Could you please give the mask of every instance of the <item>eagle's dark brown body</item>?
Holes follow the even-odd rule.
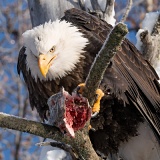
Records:
[[[93,145],[96,149],[106,154],[110,152],[117,152],[120,142],[127,140],[131,136],[136,136],[138,124],[144,120],[143,117],[147,120],[158,138],[160,133],[159,115],[160,101],[160,88],[157,81],[158,77],[151,65],[141,56],[139,52],[132,43],[125,39],[119,52],[115,55],[106,71],[104,78],[100,87],[105,93],[101,103],[101,110],[99,115],[91,122],[93,127],[95,127],[96,131],[90,131],[90,135]],[[18,73],[22,72],[23,76],[28,88],[31,107],[36,108],[39,114],[42,119],[46,118],[46,110],[48,110],[47,101],[50,96],[59,91],[62,85],[67,91],[71,92],[80,83],[84,82],[86,78],[93,60],[103,44],[112,27],[105,22],[83,11],[72,9],[67,11],[62,19],[70,22],[79,28],[82,33],[84,33],[85,37],[89,39],[89,43],[85,49],[84,58],[77,64],[77,68],[66,76],[62,78],[51,81],[40,81],[39,79],[36,81],[32,78],[31,73],[26,68],[26,63],[25,46],[21,49],[18,60]]]

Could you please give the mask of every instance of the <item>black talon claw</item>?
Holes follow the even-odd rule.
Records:
[[[100,112],[96,112],[92,114],[91,117],[91,118],[95,118],[99,113]]]

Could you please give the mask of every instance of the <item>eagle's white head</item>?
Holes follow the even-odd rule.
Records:
[[[26,48],[25,54],[27,55],[26,61],[28,69],[30,69],[32,77],[33,77],[36,81],[38,77],[41,80],[52,80],[56,78],[60,78],[64,76],[74,69],[76,64],[78,63],[80,59],[83,55],[82,54],[84,51],[85,46],[87,45],[88,41],[79,30],[78,28],[74,26],[70,23],[63,21],[55,20],[57,21],[53,22],[49,21],[49,22],[42,25],[36,27],[31,30],[27,30],[24,34],[23,32],[24,45]]]

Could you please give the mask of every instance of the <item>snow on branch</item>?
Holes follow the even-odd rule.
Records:
[[[142,29],[139,29],[139,30],[136,35],[137,39],[136,47],[141,51],[145,58],[146,59],[150,62],[155,69],[159,76],[160,76],[160,40],[160,13],[158,12],[150,12],[152,13],[147,13],[145,18],[142,23]]]

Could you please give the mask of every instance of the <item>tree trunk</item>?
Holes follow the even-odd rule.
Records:
[[[78,0],[72,1],[74,0],[28,0],[28,2],[30,13],[32,25],[32,27],[34,27],[49,21],[50,20],[54,21],[55,20],[60,18],[64,15],[64,11],[71,8],[80,8]]]

